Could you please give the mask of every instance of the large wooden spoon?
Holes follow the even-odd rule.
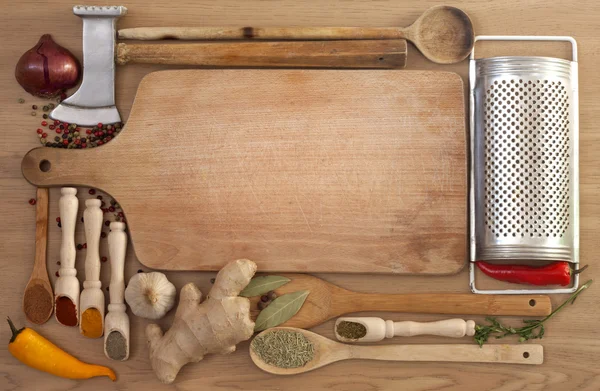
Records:
[[[393,294],[360,293],[344,289],[313,276],[305,274],[280,274],[292,280],[274,292],[279,296],[288,293],[304,290],[310,291],[300,311],[283,325],[289,327],[310,328],[318,325],[330,319],[344,314],[363,311],[374,311],[463,315],[497,315],[542,316],[548,315],[552,308],[550,297],[541,295],[477,295],[470,293],[437,293]],[[254,320],[259,312],[257,308],[258,297],[253,297],[251,301],[252,316]]]
[[[466,58],[472,50],[474,42],[474,33],[472,24],[467,14],[458,8],[446,6],[437,6],[429,9],[410,26],[405,28],[391,27],[376,28],[364,27],[262,27],[258,28],[248,27],[237,28],[225,27],[165,27],[133,28],[118,30],[118,36],[122,39],[157,40],[166,39],[197,40],[222,40],[245,39],[286,40],[332,40],[399,39],[403,38],[409,40],[431,61],[442,64],[447,64],[459,62]]]
[[[48,276],[46,262],[48,223],[49,193],[48,188],[37,188],[36,218],[36,233],[35,256],[34,265],[30,279],[25,289],[23,301],[23,310],[28,320],[33,323],[38,324],[43,324],[49,319],[53,311],[53,293]]]
[[[271,365],[262,360],[250,345],[250,355],[253,362],[262,370],[276,375],[291,375],[310,371],[338,361],[350,359],[363,359],[393,361],[446,362],[495,363],[539,365],[543,363],[543,346],[530,344],[508,345],[504,344],[480,346],[476,344],[414,345],[392,345],[362,346],[339,343],[309,331],[293,328],[278,327],[266,330],[256,337],[278,330],[287,330],[300,332],[313,344],[314,352],[314,358],[302,367],[292,368],[282,368]]]

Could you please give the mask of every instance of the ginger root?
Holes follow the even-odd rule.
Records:
[[[249,260],[237,260],[226,265],[218,274],[206,300],[200,304],[202,294],[195,284],[190,283],[181,288],[180,299],[172,326],[164,335],[158,324],[147,325],[146,332],[149,343],[151,365],[159,380],[167,384],[172,383],[182,367],[188,363],[201,361],[205,355],[210,353],[225,354],[235,351],[237,343],[247,340],[253,335],[254,323],[250,317],[250,300],[237,295],[246,287],[256,271],[257,265]]]

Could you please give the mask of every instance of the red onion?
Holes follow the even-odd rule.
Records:
[[[40,97],[49,98],[53,97],[65,90],[75,86],[79,80],[81,67],[76,57],[68,50],[54,42],[50,34],[43,35],[35,46],[22,55],[17,64],[15,70],[15,76],[18,82],[25,90],[33,95]]]

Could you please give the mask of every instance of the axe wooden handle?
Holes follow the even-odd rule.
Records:
[[[402,68],[406,66],[407,46],[405,39],[392,40],[330,41],[263,42],[198,43],[174,44],[131,44],[121,43],[117,45],[116,62],[121,65],[131,63],[144,63],[178,65],[189,65],[213,67],[258,67],[359,68]]]
[[[237,40],[241,39],[286,40],[353,40],[376,39],[396,39],[405,38],[403,29],[396,27],[138,27],[118,30],[118,39],[147,40],[162,40],[166,39],[185,40]]]

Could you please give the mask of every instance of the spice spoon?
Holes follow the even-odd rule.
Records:
[[[94,338],[98,338],[102,336],[104,327],[103,326],[105,310],[105,296],[101,289],[99,244],[103,221],[103,213],[101,209],[101,200],[97,199],[89,199],[85,201],[86,208],[84,212],[84,224],[87,247],[85,265],[85,279],[80,297],[80,333],[87,337]],[[100,315],[98,319],[87,316],[94,313],[94,311],[98,311]],[[98,323],[93,325],[89,323]]]
[[[277,330],[288,330],[302,333],[314,346],[314,355],[313,359],[300,368],[281,368],[266,363],[255,352],[250,343],[250,356],[255,365],[266,372],[279,375],[289,375],[307,372],[338,361],[353,359],[362,359],[392,361],[445,362],[494,363],[540,365],[543,361],[543,346],[536,344],[523,344],[515,345],[497,344],[480,346],[476,344],[414,345],[386,345],[364,346],[339,343],[309,331],[300,329],[283,327],[277,327],[263,331],[260,335]]]
[[[155,27],[122,29],[118,31],[118,38],[123,39],[156,40],[162,39],[205,40],[260,39],[271,40],[341,40],[406,39],[414,43],[424,56],[434,62],[441,64],[450,64],[464,60],[471,51],[474,43],[474,32],[472,24],[467,14],[458,8],[447,6],[436,6],[427,10],[410,26],[405,28],[399,27],[245,27],[241,28],[221,27]]]
[[[54,305],[53,300],[54,296],[47,272],[46,260],[47,250],[48,222],[49,192],[48,188],[37,188],[36,219],[36,235],[35,258],[34,265],[30,279],[26,287],[23,302],[23,310],[28,320],[33,323],[38,324],[42,324],[46,322],[52,314]],[[35,311],[45,311],[45,313],[38,313]]]
[[[123,361],[127,360],[129,356],[129,346],[130,324],[129,318],[126,312],[126,306],[124,302],[124,265],[127,243],[127,235],[125,232],[125,224],[120,222],[113,222],[109,225],[111,231],[108,236],[109,253],[110,257],[111,277],[109,288],[110,300],[104,326],[104,350],[106,357],[116,360]],[[112,353],[112,348],[118,348],[124,350],[124,354],[116,355],[121,353]]]
[[[61,189],[61,196],[59,202],[59,207],[62,229],[62,242],[60,252],[61,267],[59,270],[59,276],[55,284],[55,318],[62,325],[74,327],[78,325],[78,318],[80,291],[80,287],[75,266],[76,257],[75,240],[75,227],[79,202],[76,196],[77,192],[77,188],[65,187]],[[72,305],[73,309],[67,310],[63,313],[59,304],[60,299],[64,297],[69,300],[68,307]]]
[[[351,342],[377,342],[387,338],[391,338],[396,336],[409,337],[417,335],[431,335],[455,338],[460,338],[466,335],[471,336],[475,335],[475,322],[472,320],[465,320],[457,318],[431,322],[418,322],[408,321],[396,322],[375,317],[341,317],[336,320],[334,331],[337,341],[348,343]],[[344,324],[343,322],[353,323],[362,328],[361,337],[350,338],[340,335],[340,329]]]

